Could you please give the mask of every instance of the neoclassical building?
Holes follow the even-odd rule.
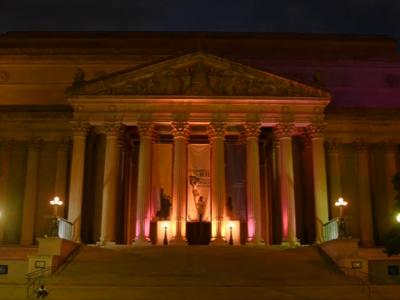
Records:
[[[0,36],[0,243],[30,245],[39,237],[49,233],[50,221],[55,214],[73,223],[73,239],[87,243],[142,244],[165,234],[170,242],[185,244],[193,224],[209,224],[212,242],[217,244],[228,240],[230,230],[234,229],[235,243],[250,244],[306,244],[323,241],[323,225],[338,216],[337,199],[342,196],[349,204],[344,210],[347,234],[359,238],[363,246],[379,245],[392,220],[394,193],[390,180],[399,168],[400,120],[400,60],[394,40],[384,37],[309,35],[166,33],[8,33]],[[55,213],[49,202],[57,195],[64,204]]]

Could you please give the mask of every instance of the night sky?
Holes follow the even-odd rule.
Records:
[[[400,0],[337,0],[333,1],[317,0],[302,1],[298,0],[277,0],[273,1],[263,0],[169,0],[125,0],[102,1],[98,0],[72,0],[68,1],[52,0],[0,0],[0,32],[22,30],[89,31],[218,31],[251,32],[288,32],[321,33],[379,34],[390,35],[400,40]]]

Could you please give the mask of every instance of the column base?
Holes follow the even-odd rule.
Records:
[[[103,247],[108,247],[115,246],[116,244],[115,242],[109,241],[99,241],[95,244],[98,246]]]
[[[221,237],[216,237],[215,239],[211,241],[211,245],[214,246],[227,246],[228,244],[228,242]]]
[[[252,241],[247,241],[246,244],[246,246],[264,246],[266,245],[264,241],[260,240],[250,240]]]
[[[136,246],[140,247],[141,246],[150,246],[152,245],[151,242],[144,238],[137,238],[139,239],[135,239],[135,240],[132,244],[132,246]]]
[[[173,239],[169,240],[169,245],[187,245],[187,241],[183,238],[180,236],[178,237],[174,237]]]
[[[281,246],[286,247],[293,248],[300,247],[301,245],[299,241],[300,240],[296,240],[294,241],[282,241]]]

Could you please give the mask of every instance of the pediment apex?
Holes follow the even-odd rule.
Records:
[[[301,97],[330,99],[330,94],[323,90],[268,72],[264,71],[204,52],[196,52],[138,68],[129,69],[86,82],[76,83],[67,89],[67,95],[72,96],[86,95],[91,96],[101,95],[128,96],[166,96],[225,97],[229,96],[242,97]]]

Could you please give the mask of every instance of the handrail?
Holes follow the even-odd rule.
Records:
[[[52,273],[53,267],[46,267],[48,268],[43,268],[30,272],[25,275],[27,279],[27,298],[30,298],[31,294],[42,284],[41,280],[44,276],[49,275]]]
[[[65,219],[61,218],[57,218],[58,232],[58,237],[64,239],[68,240],[72,240],[73,236],[73,224]]]
[[[332,219],[323,225],[323,237],[324,241],[328,241],[337,239],[344,238],[346,237],[345,218],[341,217],[336,218]]]

